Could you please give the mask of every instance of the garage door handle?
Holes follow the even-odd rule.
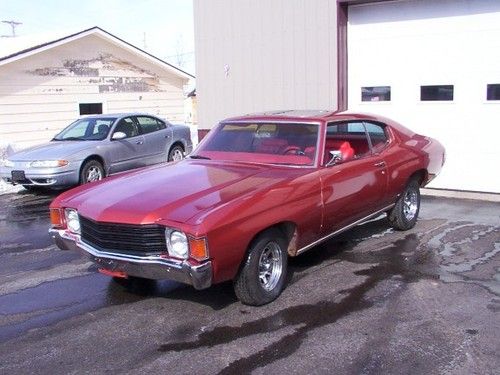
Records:
[[[145,142],[141,141],[137,141],[136,143],[137,145],[141,145]]]
[[[385,167],[386,165],[387,164],[383,161],[379,162],[378,162],[373,165],[376,167]]]

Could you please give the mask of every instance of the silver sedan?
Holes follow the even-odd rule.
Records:
[[[50,142],[15,153],[0,161],[0,177],[8,183],[22,185],[28,189],[36,187],[65,187],[99,180],[111,174],[162,162],[179,160],[192,151],[192,145],[189,126],[173,125],[152,115],[137,113],[120,114],[94,115],[79,119],[71,124],[54,137]]]

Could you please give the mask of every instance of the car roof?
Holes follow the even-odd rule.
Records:
[[[158,116],[147,113],[141,112],[124,112],[122,113],[106,113],[100,114],[86,115],[82,115],[79,117],[92,118],[113,117],[117,117],[117,118],[129,116],[149,116],[157,118],[159,118]]]
[[[222,122],[248,121],[282,121],[305,122],[329,121],[353,119],[387,122],[392,121],[381,116],[359,112],[324,110],[281,110],[279,111],[270,111],[250,114],[226,119]]]

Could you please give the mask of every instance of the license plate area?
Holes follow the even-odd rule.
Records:
[[[12,182],[22,182],[26,181],[26,179],[25,172],[22,170],[14,170],[12,171],[11,172],[11,176]]]

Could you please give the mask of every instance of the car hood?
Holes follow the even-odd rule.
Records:
[[[35,146],[18,152],[10,156],[9,155],[9,160],[16,161],[49,160],[64,158],[86,149],[95,147],[95,141],[52,141],[47,143]]]
[[[59,205],[78,209],[80,215],[98,221],[137,224],[154,223],[160,221],[186,223],[196,215],[258,190],[271,183],[276,182],[277,177],[268,175],[259,176],[270,167],[256,165],[186,159],[178,163],[164,164],[146,168],[117,177],[112,177],[92,186],[84,186],[65,193]]]

